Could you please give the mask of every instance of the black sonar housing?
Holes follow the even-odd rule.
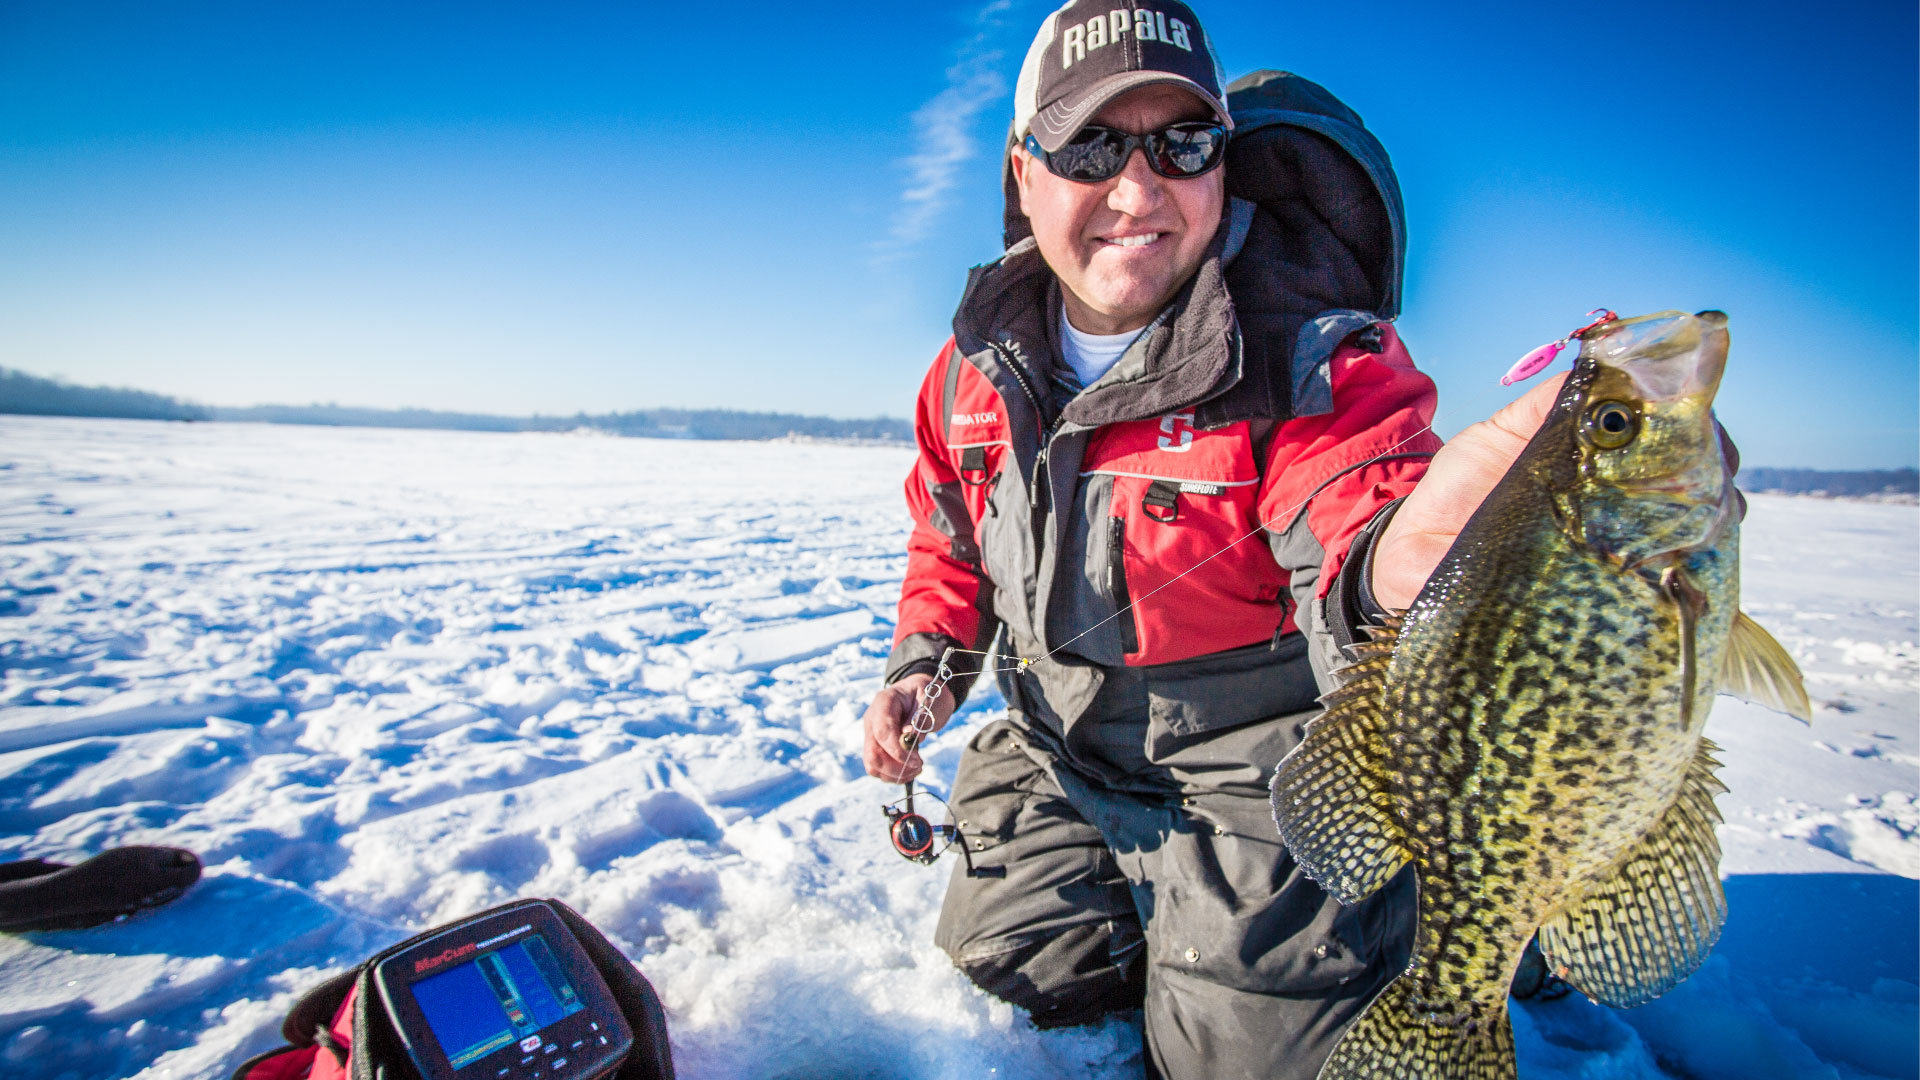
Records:
[[[632,1052],[635,1037],[612,991],[568,925],[545,900],[526,900],[487,912],[425,936],[376,959],[370,974],[382,1007],[423,1080],[597,1080],[614,1075]]]

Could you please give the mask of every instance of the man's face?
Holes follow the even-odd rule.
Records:
[[[1015,148],[1011,157],[1023,213],[1027,215],[1043,258],[1062,283],[1069,321],[1086,333],[1115,334],[1143,327],[1159,313],[1197,269],[1220,222],[1224,200],[1224,166],[1196,178],[1168,179],[1150,171],[1143,151],[1135,151],[1119,174],[1102,182],[1082,183],[1058,177],[1022,149]],[[1215,119],[1209,107],[1192,93],[1163,83],[1122,94],[1095,115],[1092,123],[1139,135],[1158,130],[1174,123]]]

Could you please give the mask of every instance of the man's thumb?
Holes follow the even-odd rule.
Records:
[[[1523,443],[1530,440],[1544,422],[1558,398],[1560,390],[1568,374],[1564,372],[1556,375],[1500,409],[1490,418],[1493,425]]]

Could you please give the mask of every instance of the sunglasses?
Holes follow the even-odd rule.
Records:
[[[1095,125],[1084,126],[1066,145],[1055,151],[1045,151],[1031,133],[1025,138],[1025,148],[1057,176],[1077,182],[1100,182],[1121,173],[1135,148],[1143,149],[1149,168],[1157,175],[1173,180],[1202,176],[1222,163],[1229,133],[1225,125],[1190,121],[1141,135]]]

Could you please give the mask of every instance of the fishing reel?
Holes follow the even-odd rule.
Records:
[[[926,865],[932,865],[946,849],[957,840],[965,843],[958,827],[950,822],[936,825],[926,816],[915,809],[915,795],[912,781],[907,781],[904,799],[882,807],[889,822],[889,838],[895,850],[906,859]],[[947,810],[944,800],[929,792],[920,794],[920,798],[938,803],[943,811]]]
[[[967,876],[977,878],[1005,877],[1005,867],[975,867],[971,857],[971,848],[960,826],[953,822],[950,809],[944,799],[929,791],[915,792],[914,782],[910,780],[904,783],[905,797],[881,808],[888,821],[889,839],[895,851],[907,860],[924,865],[933,865],[948,849],[957,845],[965,864]],[[916,808],[916,800],[938,804],[936,815],[944,820],[935,825],[928,815]]]

